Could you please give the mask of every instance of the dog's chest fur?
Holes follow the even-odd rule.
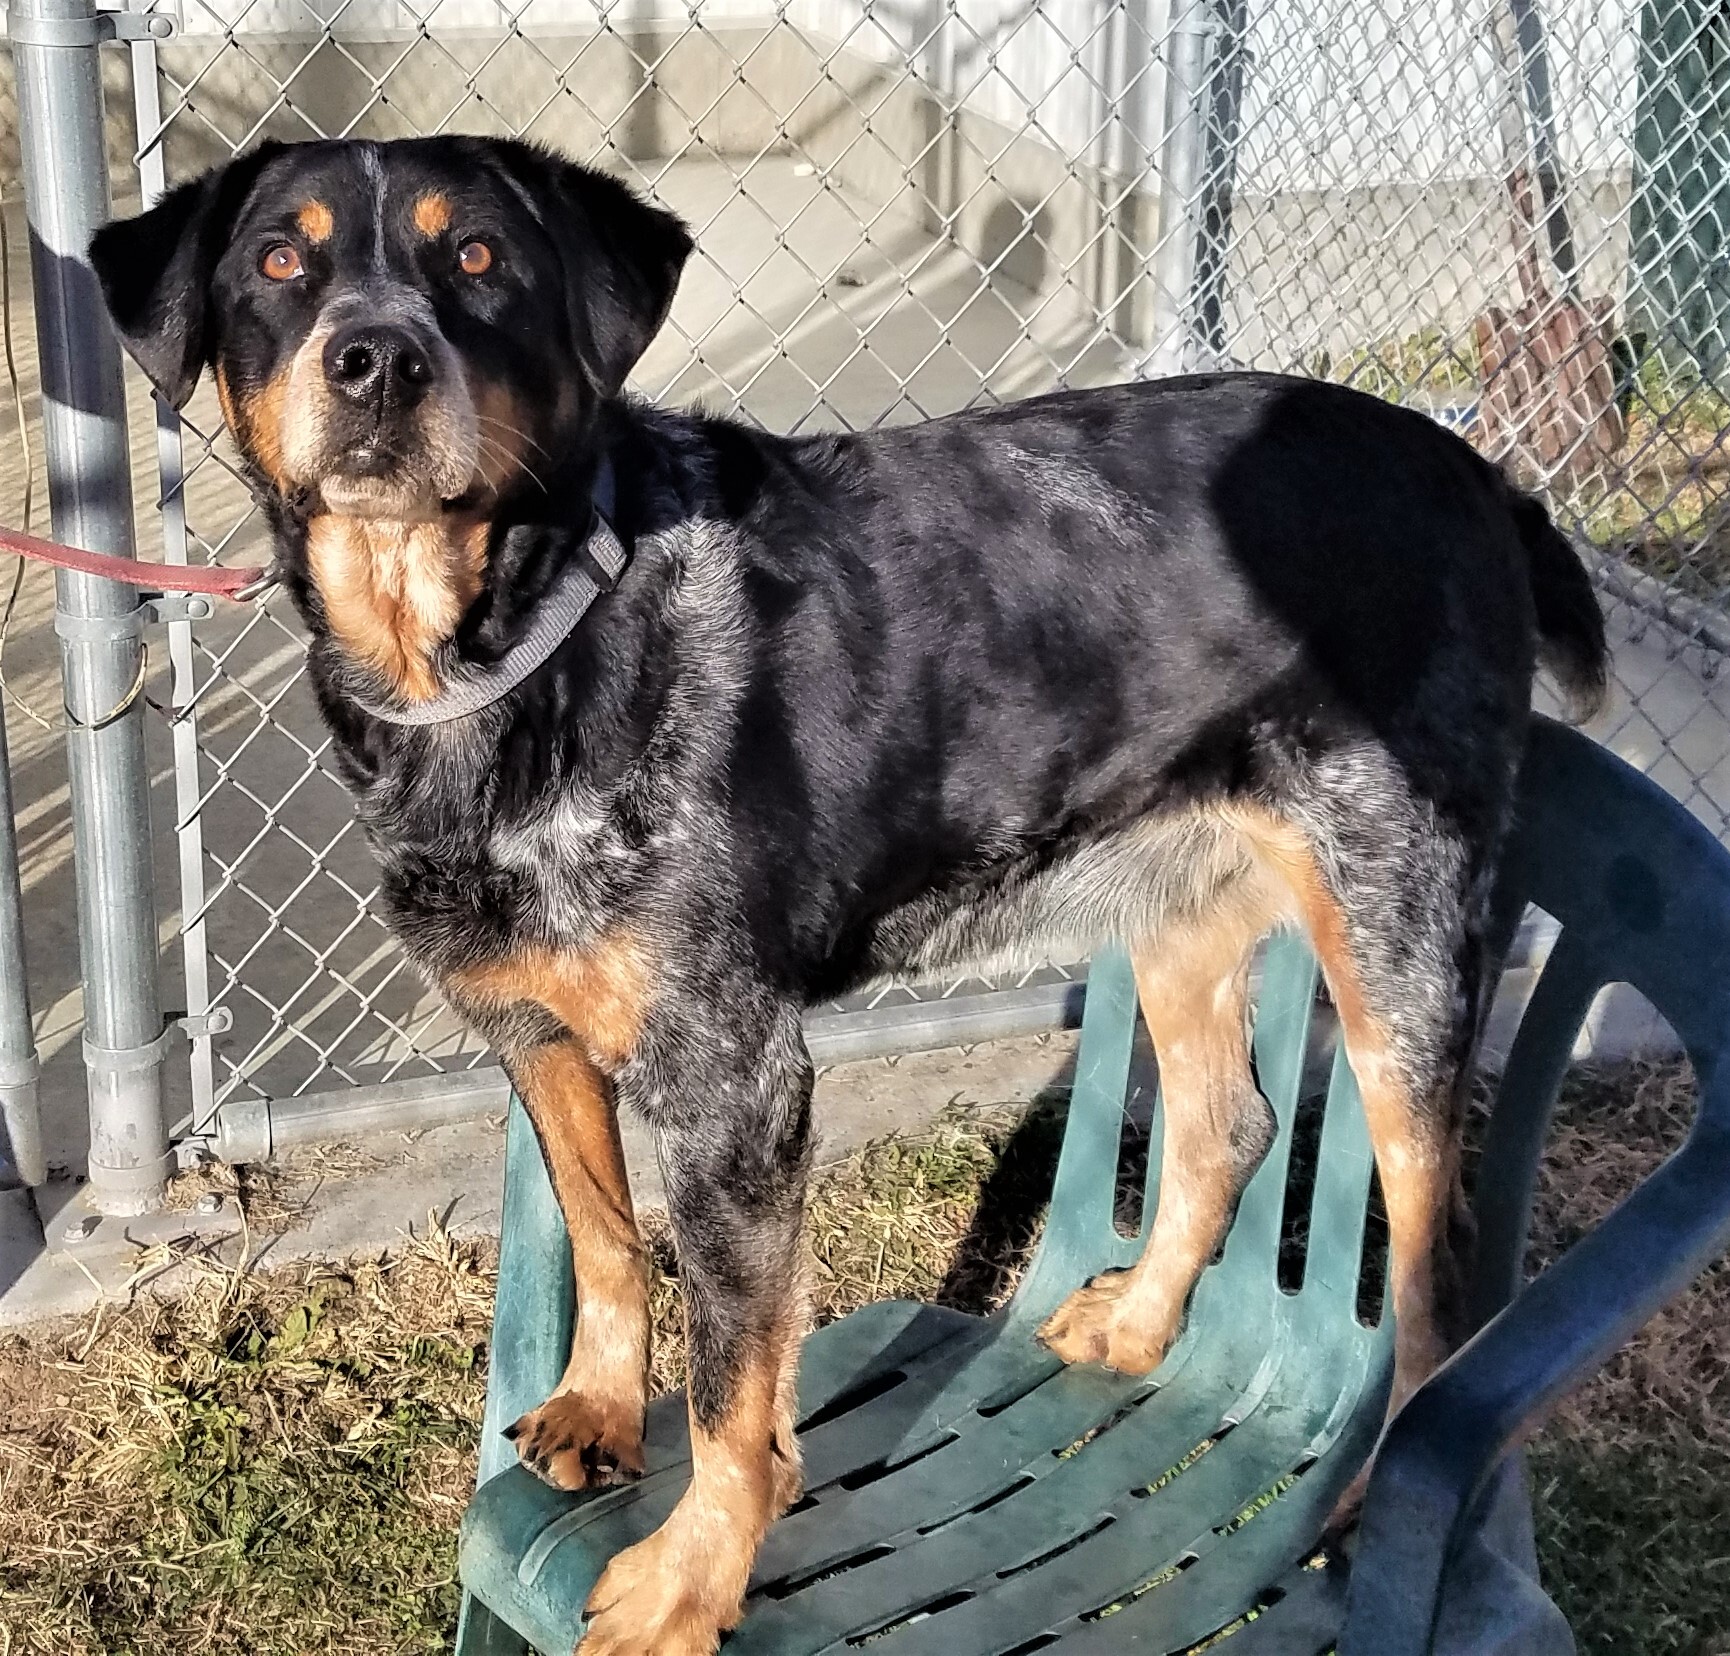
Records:
[[[383,901],[391,921],[417,966],[435,978],[532,944],[578,951],[622,925],[665,935],[675,915],[712,907],[729,829],[713,797],[718,748],[736,696],[739,638],[734,553],[723,530],[687,523],[638,545],[632,582],[593,611],[554,657],[551,675],[563,692],[552,706],[535,697],[444,724],[390,736],[389,762],[379,763],[367,748],[377,727],[351,727],[343,747],[365,828],[381,863]],[[676,645],[651,671],[641,656],[641,629],[672,625]],[[340,696],[324,673],[327,713]]]

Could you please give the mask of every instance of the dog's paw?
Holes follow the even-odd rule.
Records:
[[[515,1443],[520,1460],[538,1477],[556,1489],[572,1491],[621,1483],[640,1477],[644,1471],[642,1410],[607,1402],[573,1391],[557,1393],[506,1429],[505,1436]]]
[[[675,1514],[662,1529],[615,1556],[593,1589],[585,1610],[590,1619],[578,1645],[579,1656],[714,1656],[723,1634],[742,1618],[743,1578],[749,1567],[749,1554],[742,1555],[743,1569],[731,1571],[738,1581],[723,1583],[717,1559],[693,1549]]]
[[[1040,1340],[1066,1363],[1097,1363],[1130,1375],[1144,1375],[1156,1368],[1165,1355],[1173,1330],[1151,1325],[1145,1311],[1131,1292],[1130,1272],[1106,1274],[1072,1293],[1039,1329]]]

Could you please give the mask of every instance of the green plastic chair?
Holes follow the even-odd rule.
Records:
[[[807,1496],[767,1537],[728,1656],[870,1650],[883,1656],[981,1656],[1184,1651],[1232,1626],[1231,1656],[1412,1656],[1431,1650],[1439,1612],[1505,1457],[1522,1435],[1730,1242],[1730,855],[1667,794],[1575,732],[1537,723],[1496,911],[1504,941],[1531,900],[1562,924],[1509,1056],[1477,1194],[1481,1240],[1475,1304],[1488,1325],[1401,1413],[1380,1450],[1353,1563],[1316,1548],[1328,1515],[1380,1433],[1391,1366],[1391,1316],[1369,1327],[1357,1315],[1372,1158],[1354,1080],[1342,1056],[1333,1063],[1320,1136],[1301,1289],[1282,1290],[1277,1269],[1290,1154],[1318,976],[1312,956],[1295,934],[1269,942],[1254,1027],[1256,1073],[1281,1125],[1277,1144],[1250,1185],[1222,1254],[1198,1282],[1185,1331],[1157,1373],[1143,1381],[1056,1363],[1032,1332],[1070,1289],[1101,1270],[1130,1263],[1141,1245],[1114,1229],[1112,1197],[1138,1004],[1127,960],[1113,951],[1090,971],[1077,1072],[1043,1240],[1013,1303],[986,1320],[914,1302],[877,1303],[812,1334],[799,1384]],[[688,1479],[684,1398],[663,1398],[649,1410],[646,1477],[628,1488],[565,1496],[515,1465],[500,1428],[548,1394],[566,1359],[574,1299],[563,1226],[525,1113],[511,1108],[500,1282],[478,1492],[462,1526],[460,1656],[565,1656],[581,1631],[583,1602],[610,1556],[660,1524]],[[1703,1104],[1690,1142],[1595,1232],[1516,1298],[1538,1155],[1575,1035],[1599,986],[1630,981],[1669,1019],[1697,1066]],[[1150,1223],[1158,1184],[1157,1113],[1144,1210]]]

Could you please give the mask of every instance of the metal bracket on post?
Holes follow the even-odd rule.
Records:
[[[110,43],[157,42],[173,38],[180,32],[180,18],[168,10],[134,11],[121,6],[103,5],[88,15],[30,15],[14,7],[7,10],[7,33],[10,44],[56,48],[77,48]]]
[[[218,1006],[200,1014],[184,1014],[172,1020],[190,1040],[203,1039],[226,1033],[233,1027],[233,1011],[225,1006]]]
[[[169,592],[144,594],[143,603],[148,619],[152,624],[166,625],[178,622],[195,622],[209,619],[214,614],[214,602],[208,595],[194,593]]]
[[[160,42],[174,38],[180,32],[181,22],[178,11],[159,6],[150,10],[133,10],[123,5],[103,5],[99,0],[98,23],[104,29],[103,40],[117,43]]]
[[[12,1052],[0,1053],[0,1145],[22,1185],[33,1187],[47,1182],[47,1167],[42,1132],[39,1095],[40,1063],[33,1050],[20,1055]]]
[[[158,996],[158,936],[142,697],[144,607],[133,587],[63,569],[56,574],[56,614],[68,724],[66,741],[78,910],[90,1127],[89,1193],[100,1211],[134,1216],[160,1207],[171,1163],[163,1104],[163,1023]],[[102,12],[92,0],[12,0],[6,13],[16,79],[42,393],[42,421],[53,539],[93,551],[129,556],[134,552],[130,462],[120,351],[85,256],[93,233],[112,216],[98,47],[105,39],[162,38],[158,13]]]

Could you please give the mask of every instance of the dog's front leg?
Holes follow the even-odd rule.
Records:
[[[532,1118],[569,1231],[577,1292],[577,1313],[569,1364],[550,1398],[507,1429],[525,1465],[554,1487],[571,1490],[614,1483],[640,1475],[650,1347],[647,1256],[636,1225],[610,1085],[578,1042],[568,1036],[516,1051],[506,1064]]]
[[[688,1335],[692,1483],[659,1531],[614,1559],[591,1594],[581,1656],[711,1656],[723,1632],[739,1621],[752,1562],[766,1528],[801,1492],[793,1410],[796,1364],[805,1318],[802,1222],[809,1151],[810,1067],[794,1010],[778,1007],[756,1016],[717,1006],[701,1055],[674,1039],[658,1054],[655,1031],[649,1032],[631,1082],[655,1125],[679,1259]]]

